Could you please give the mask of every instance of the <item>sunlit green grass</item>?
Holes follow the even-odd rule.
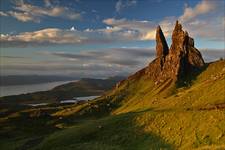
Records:
[[[161,137],[153,133],[145,133],[141,127],[135,123],[135,117],[140,113],[129,113],[121,115],[111,116],[97,120],[87,120],[86,123],[79,124],[75,126],[70,128],[53,134],[47,138],[39,145],[37,149],[44,149],[48,150],[53,149],[77,149],[84,150],[82,149],[104,150],[112,149],[119,150],[127,149],[126,150],[134,149],[132,150],[141,149],[159,149],[161,148],[170,149],[174,148],[170,144],[166,143]]]

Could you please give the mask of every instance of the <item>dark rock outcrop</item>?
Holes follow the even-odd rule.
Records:
[[[177,21],[174,29],[172,35],[172,43],[170,48],[167,54],[166,47],[166,45],[163,50],[161,46],[156,46],[157,57],[160,51],[163,51],[162,55],[161,55],[151,62],[147,68],[145,73],[149,75],[153,80],[163,82],[168,79],[172,79],[176,81],[180,79],[184,79],[186,76],[190,76],[199,69],[204,66],[204,61],[202,57],[200,52],[194,47],[194,42],[193,38],[189,37],[188,33],[182,29],[182,25]],[[157,43],[156,45],[162,45],[162,43],[162,41],[156,39]],[[158,32],[159,28],[157,31],[156,35],[159,34]],[[161,34],[164,38],[163,33],[160,33]],[[166,41],[163,42],[164,43],[166,43]]]
[[[204,66],[204,64],[205,64],[200,52],[194,47],[194,42],[193,38],[189,37],[188,33],[182,29],[182,26],[177,20],[172,35],[172,43],[170,49],[168,49],[167,43],[160,26],[158,26],[156,34],[156,49],[157,57],[145,68],[137,72],[128,78],[127,80],[139,79],[143,76],[146,76],[153,80],[157,84],[163,83],[168,80],[170,80],[176,82],[186,82],[186,79],[190,78]]]
[[[164,56],[168,54],[169,50],[166,40],[160,26],[157,27],[156,36],[156,56],[159,57]]]

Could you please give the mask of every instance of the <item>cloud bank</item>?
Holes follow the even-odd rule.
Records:
[[[28,46],[41,46],[51,44],[78,44],[101,43],[106,43],[120,41],[124,41],[153,40],[155,35],[155,29],[154,24],[148,21],[137,21],[133,20],[131,21],[124,19],[117,20],[112,18],[107,19],[102,21],[107,25],[106,28],[98,29],[88,29],[80,31],[77,30],[73,27],[69,29],[49,28],[37,31],[30,32],[26,32],[15,35],[5,34],[1,34],[1,41],[2,47],[10,47],[23,46],[21,47]],[[150,31],[147,34],[146,31]]]
[[[223,1],[218,0],[214,1],[208,0],[202,0],[202,1],[192,8],[187,6],[185,7],[183,15],[179,17],[179,20],[183,23],[185,28],[189,31],[190,31],[190,34],[198,38],[201,38],[211,40],[224,41],[224,29],[225,31],[224,24],[224,16],[225,2]]]
[[[37,62],[31,62],[27,63],[26,61],[18,63],[17,62],[8,64],[1,64],[1,69],[4,70],[3,74],[27,74],[29,71],[29,74],[35,74],[33,73],[45,75],[49,74],[66,75],[73,75],[79,77],[79,76],[86,77],[104,77],[116,75],[127,75],[147,65],[148,62],[154,57],[155,53],[152,48],[137,48],[131,47],[129,48],[115,48],[107,49],[100,51],[92,51],[94,50],[86,51],[82,51],[79,53],[57,52],[43,51],[37,53],[37,55],[45,56],[48,55],[54,56],[57,58],[54,60],[43,61]]]
[[[28,3],[24,3],[24,1],[22,0],[15,1],[13,9],[15,10],[12,11],[0,12],[0,15],[3,16],[9,16],[13,17],[18,20],[24,22],[29,22],[29,21],[38,23],[41,22],[42,19],[46,17],[58,17],[64,19],[74,20],[78,20],[81,19],[81,14],[67,7],[55,6],[53,6],[49,0],[45,0],[45,7],[41,7],[33,5]]]
[[[56,75],[69,75],[78,77],[104,77],[116,75],[128,75],[135,72],[140,69],[147,65],[155,56],[155,52],[154,48],[142,48],[129,47],[125,48],[115,48],[107,49],[96,51],[97,50],[82,51],[78,53],[59,52],[45,51],[38,52],[37,55],[44,56],[48,55],[50,56],[54,56],[56,60],[51,60],[35,62],[20,61],[19,64],[16,60],[14,63],[6,64],[1,64],[1,69],[4,70],[1,75],[18,74],[25,74]],[[214,61],[221,57],[225,57],[225,51],[221,49],[203,49],[205,50],[200,50],[206,62]],[[19,57],[1,56],[2,57],[19,60],[18,59],[24,60],[24,57]]]
[[[1,35],[1,44],[3,47],[24,46],[30,46],[38,45],[59,44],[75,44],[104,43],[123,41],[136,41],[155,40],[155,30],[157,25],[160,24],[164,32],[166,37],[170,37],[171,33],[173,29],[175,20],[180,20],[183,24],[185,29],[189,32],[191,36],[204,39],[211,40],[224,41],[224,1],[215,1],[203,0],[194,7],[192,8],[186,5],[184,11],[182,15],[178,17],[167,17],[162,20],[158,22],[151,21],[147,20],[128,20],[124,18],[120,19],[112,18],[103,19],[105,20],[101,21],[105,24],[105,28],[96,29],[76,30],[73,26],[73,30],[54,28],[49,28],[37,31],[30,32],[20,33],[16,35]],[[44,15],[55,16],[59,16],[68,18],[73,19],[77,19],[76,13],[72,13],[66,8],[55,7],[47,8],[41,8],[28,4],[21,2],[15,7],[15,9],[23,12],[22,15],[18,12],[13,12],[13,11],[5,13],[3,12],[0,13],[3,16],[11,15],[18,16],[22,21],[31,20],[37,17],[37,21]],[[46,3],[47,7],[51,4]]]

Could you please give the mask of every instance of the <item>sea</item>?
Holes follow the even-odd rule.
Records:
[[[74,82],[74,80],[72,81],[61,81],[45,83],[36,84],[22,85],[16,85],[4,86],[0,86],[0,97],[4,96],[15,95],[30,93],[34,92],[43,91],[49,90],[57,86],[71,82]]]

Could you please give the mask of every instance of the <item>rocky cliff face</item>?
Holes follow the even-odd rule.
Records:
[[[156,57],[160,57],[165,56],[168,54],[169,50],[166,40],[160,26],[157,27],[156,36],[156,51],[157,49],[156,53]]]
[[[154,81],[155,81],[155,84],[159,84],[164,82],[167,80],[172,80],[176,82],[179,81],[183,81],[186,77],[190,76],[200,69],[205,64],[200,52],[194,47],[194,42],[193,38],[189,37],[188,33],[182,29],[182,26],[177,20],[172,34],[172,43],[170,48],[168,48],[166,40],[160,26],[157,27],[156,38],[156,58],[145,68],[139,71],[133,75],[128,78],[128,80],[131,79],[139,78],[143,75],[146,75]]]
[[[156,38],[156,46],[157,58],[151,62],[147,68],[145,73],[149,75],[152,79],[158,82],[163,82],[168,79],[172,79],[176,81],[190,75],[195,72],[204,65],[204,61],[202,57],[200,52],[194,47],[194,42],[193,38],[189,37],[188,33],[182,29],[182,25],[177,21],[174,29],[172,35],[172,43],[170,48],[167,53],[167,48],[166,46],[162,47],[157,45],[166,45],[167,45],[163,35],[162,31],[157,29]],[[157,55],[162,52],[160,51],[163,51],[162,55]],[[160,34],[162,36],[157,36]]]

